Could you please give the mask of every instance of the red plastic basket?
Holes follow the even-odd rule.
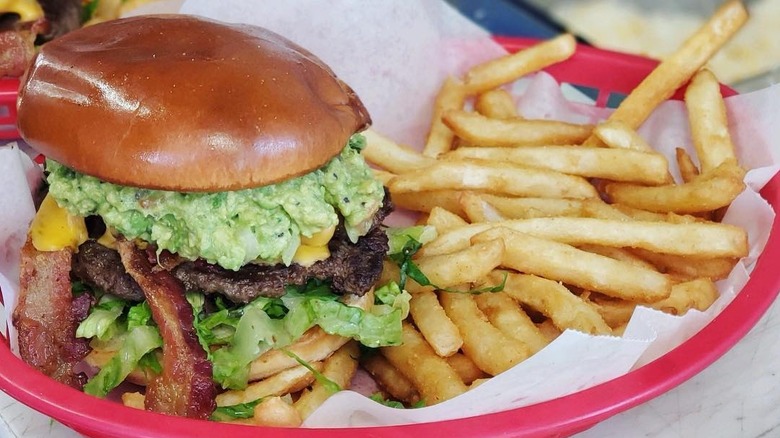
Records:
[[[17,111],[16,110],[16,102],[20,80],[16,79],[5,78],[0,80],[0,139],[5,140],[10,140],[17,139],[19,136],[16,126]]]
[[[771,305],[780,290],[780,277],[776,272],[775,260],[780,259],[780,236],[772,232],[765,250],[758,260],[751,279],[730,305],[708,325],[686,342],[655,361],[616,379],[564,397],[522,408],[464,419],[390,427],[331,429],[278,429],[219,424],[162,415],[128,408],[109,401],[97,399],[55,382],[29,367],[11,353],[6,342],[0,342],[0,388],[22,402],[56,419],[82,433],[96,437],[145,437],[160,436],[188,438],[195,436],[230,436],[236,438],[262,436],[307,437],[354,436],[359,437],[435,436],[462,437],[507,435],[514,436],[566,436],[586,429],[607,418],[659,395],[688,379],[715,361],[743,337]],[[606,104],[611,93],[626,93],[641,81],[657,63],[644,58],[580,47],[573,58],[547,70],[561,81],[598,89],[597,102],[602,105]],[[780,177],[775,176],[760,194],[774,207],[780,206]],[[500,42],[511,51],[530,45],[532,40],[500,38]],[[772,228],[777,228],[780,218],[776,218]],[[731,90],[724,89],[725,94],[734,94]]]

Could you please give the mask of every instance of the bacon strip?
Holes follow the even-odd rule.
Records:
[[[198,341],[193,325],[193,310],[186,300],[183,286],[168,272],[158,267],[150,261],[145,252],[139,249],[131,242],[121,240],[118,244],[119,252],[125,268],[142,289],[163,339],[163,372],[149,383],[145,398],[145,408],[152,411],[194,418],[207,419],[216,407],[216,387],[212,378],[212,366]]]
[[[0,77],[18,77],[24,74],[36,52],[35,51],[34,43],[37,35],[48,31],[50,25],[45,19],[41,19],[34,22],[20,23],[15,24],[9,28],[4,28],[0,29]]]
[[[20,292],[19,302],[12,315],[12,322],[19,334],[20,353],[23,360],[50,377],[74,388],[81,389],[86,381],[86,376],[82,373],[76,374],[73,367],[82,360],[90,350],[86,339],[76,339],[75,333],[78,322],[72,310],[73,301],[70,277],[70,272],[72,253],[68,249],[52,252],[37,251],[28,239],[21,253]]]

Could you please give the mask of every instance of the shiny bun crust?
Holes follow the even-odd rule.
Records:
[[[44,45],[23,82],[18,101],[18,126],[23,139],[43,154],[75,170],[120,185],[176,191],[223,191],[262,186],[314,171],[340,152],[352,134],[370,125],[370,118],[356,94],[315,56],[277,34],[261,28],[243,25],[231,25],[183,15],[161,15],[129,18],[103,23],[75,31]]]

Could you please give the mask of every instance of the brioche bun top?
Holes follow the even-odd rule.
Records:
[[[322,166],[342,150],[351,135],[369,125],[371,119],[356,94],[314,55],[269,30],[246,25],[231,25],[186,15],[156,15],[115,20],[80,29],[44,45],[23,81],[18,100],[18,128],[24,140],[44,155],[80,172],[120,185],[175,191],[214,192],[263,186],[305,174]]]

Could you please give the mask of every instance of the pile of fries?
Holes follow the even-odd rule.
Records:
[[[429,136],[421,154],[373,132],[367,132],[368,146],[363,153],[390,190],[397,206],[422,213],[420,223],[435,226],[438,236],[420,249],[413,260],[436,288],[407,281],[406,288],[413,295],[409,320],[404,325],[404,345],[382,348],[380,353],[360,360],[388,396],[408,404],[431,405],[453,397],[524,360],[546,346],[564,330],[571,329],[597,335],[621,335],[636,306],[647,306],[675,315],[708,308],[719,296],[714,282],[727,277],[738,260],[749,252],[746,230],[718,222],[726,208],[743,191],[745,171],[738,162],[728,129],[726,110],[717,78],[702,66],[745,22],[748,14],[739,0],[724,4],[705,25],[629,94],[607,120],[594,125],[523,119],[506,87],[519,78],[569,58],[576,50],[574,37],[567,34],[471,68],[464,77],[447,79],[438,94]],[[675,182],[666,157],[653,149],[636,131],[658,105],[689,81],[684,98],[698,163],[682,149],[677,150],[676,163],[682,180]],[[503,284],[502,292],[467,294],[479,286]],[[399,278],[398,267],[387,262],[383,281]]]
[[[376,354],[361,354],[356,344],[314,328],[286,352],[271,350],[251,365],[249,387],[219,394],[218,407],[250,411],[235,423],[274,426],[297,426],[337,390],[347,388],[359,365],[374,378],[386,397],[410,406],[433,405],[458,395],[537,353],[568,328],[595,335],[620,336],[636,306],[647,306],[675,315],[708,308],[719,295],[714,282],[727,277],[738,260],[748,254],[746,230],[719,222],[723,212],[744,188],[744,169],[738,164],[727,126],[726,112],[718,81],[703,65],[745,22],[747,15],[742,2],[732,0],[719,9],[709,22],[647,77],[604,122],[588,126],[553,120],[523,119],[506,87],[518,79],[569,58],[577,49],[573,36],[564,35],[472,68],[463,78],[449,78],[439,92],[428,139],[421,153],[368,130],[365,156],[391,192],[396,206],[421,213],[419,222],[436,228],[437,237],[420,248],[413,261],[435,287],[408,280],[405,287],[413,296],[401,346],[380,348]],[[675,158],[682,180],[675,183],[668,161],[635,132],[652,111],[689,80],[685,97],[698,163],[681,148]],[[399,266],[387,260],[380,284],[399,280]],[[125,393],[123,403],[143,409],[143,394]],[[499,292],[472,293],[499,284]],[[355,306],[374,301],[370,294]]]

